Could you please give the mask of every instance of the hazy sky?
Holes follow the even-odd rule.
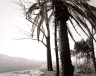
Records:
[[[21,57],[31,59],[42,60],[46,60],[46,49],[40,42],[39,45],[37,41],[32,41],[31,39],[21,40],[15,40],[13,39],[23,38],[27,37],[22,33],[21,33],[19,28],[17,27],[19,27],[29,32],[30,32],[30,30],[27,24],[28,24],[28,20],[27,22],[24,16],[23,16],[21,11],[16,9],[20,9],[21,8],[17,5],[11,2],[13,1],[10,0],[0,0],[0,53],[6,54],[12,56]],[[54,46],[52,46],[52,57],[54,61],[55,59],[55,57]],[[70,40],[70,45],[71,49],[73,48],[74,44],[72,40]],[[96,0],[93,0],[94,1],[90,4],[95,5],[96,5]],[[83,37],[78,37],[80,38],[76,38],[76,40],[79,40]],[[55,43],[51,41],[51,45],[52,45]]]

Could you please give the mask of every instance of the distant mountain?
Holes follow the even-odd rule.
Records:
[[[20,71],[20,70],[34,69],[35,68],[41,67],[43,63],[45,64],[44,62],[42,63],[41,61],[40,63],[37,61],[36,60],[29,60],[24,58],[19,58],[19,57],[11,57],[6,55],[8,55],[0,54],[0,74],[2,72]],[[39,64],[38,64],[39,63]]]

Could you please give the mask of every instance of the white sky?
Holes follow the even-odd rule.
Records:
[[[11,56],[21,57],[29,59],[44,60],[46,60],[46,50],[45,46],[43,46],[40,42],[39,45],[37,41],[33,41],[29,39],[23,40],[15,40],[12,38],[23,38],[25,37],[20,31],[18,27],[19,27],[30,32],[30,30],[28,26],[27,25],[28,22],[26,21],[24,16],[23,16],[21,11],[20,10],[16,10],[16,9],[20,9],[21,8],[17,5],[13,3],[10,3],[13,1],[9,0],[0,0],[0,53],[1,53]],[[55,60],[55,53],[53,48],[55,47],[52,46],[52,59]],[[70,40],[70,45],[71,49],[73,48],[74,44],[72,40]],[[96,5],[96,0],[93,0],[94,1],[90,4],[95,5]],[[82,39],[81,38],[80,36],[79,38],[75,38],[78,40]],[[51,45],[53,45],[55,43],[51,41]],[[53,38],[53,35],[52,36]]]

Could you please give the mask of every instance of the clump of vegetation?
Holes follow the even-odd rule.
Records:
[[[76,60],[79,59],[79,64],[77,64],[77,68],[80,69],[79,73],[86,74],[93,74],[94,72],[94,68],[95,70],[94,65],[94,64],[92,56],[92,45],[90,43],[90,39],[87,39],[85,42],[82,38],[82,40],[75,43],[74,48],[75,52],[74,50],[75,55],[73,56],[76,56]],[[80,63],[80,59],[83,59],[83,63],[81,65]]]

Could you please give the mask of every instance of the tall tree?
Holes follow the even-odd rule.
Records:
[[[69,20],[73,27],[75,31],[79,34],[76,28],[75,29],[75,25],[74,25],[72,20],[74,20],[78,26],[88,37],[89,39],[89,34],[90,34],[92,38],[96,41],[94,37],[93,37],[89,28],[86,21],[84,20],[87,20],[91,25],[93,29],[94,27],[95,33],[96,31],[96,15],[94,14],[94,10],[90,11],[88,11],[92,9],[90,8],[94,8],[93,7],[89,5],[86,1],[89,1],[87,0],[43,0],[45,1],[41,0],[37,0],[40,2],[34,4],[34,7],[35,5],[36,7],[37,5],[40,10],[38,14],[36,14],[39,18],[39,20],[41,16],[41,21],[43,18],[43,21],[48,21],[47,24],[51,22],[50,21],[52,18],[53,15],[54,17],[52,9],[55,8],[56,10],[55,14],[57,15],[55,16],[57,19],[59,30],[60,46],[60,53],[62,68],[62,76],[73,76],[73,72],[71,60],[70,53],[69,42],[68,37],[68,33],[69,31],[70,35],[72,38],[74,40],[72,32],[70,31],[68,26],[67,26],[66,22]],[[32,16],[33,9],[35,9],[37,10],[37,7],[35,8],[33,8],[33,4],[29,9],[30,9],[29,13],[26,14],[30,16],[31,14]],[[51,9],[51,13],[48,17],[48,19],[46,16]],[[38,21],[40,21],[36,18],[33,19],[37,21],[34,22]],[[43,25],[39,24],[38,28],[39,28]],[[86,28],[87,32],[85,30]],[[47,29],[49,28],[48,26]],[[30,17],[29,18],[30,20]]]
[[[32,40],[36,40],[39,42],[42,42],[45,46],[47,49],[47,70],[49,71],[53,71],[52,61],[51,52],[50,37],[50,31],[49,22],[49,18],[48,13],[46,13],[49,9],[44,6],[48,6],[46,5],[46,1],[43,3],[39,2],[41,1],[39,0],[35,3],[33,4],[29,7],[30,3],[28,0],[28,3],[23,0],[19,0],[19,4],[18,2],[14,2],[20,5],[21,6],[25,16],[28,21],[32,23],[32,29],[31,30],[32,34],[30,35],[32,38]],[[47,31],[45,31],[46,28]],[[37,10],[36,12],[34,11]],[[45,38],[45,43],[44,41]],[[36,33],[37,31],[37,35]],[[34,38],[35,36],[35,39]]]
[[[60,50],[60,54],[62,69],[62,75],[65,76],[73,76],[73,69],[71,61],[70,52],[69,43],[67,29],[66,21],[68,20],[70,15],[66,6],[64,5],[63,5],[62,1],[54,1],[53,4],[55,7],[54,7],[56,10],[55,14],[56,12],[56,17],[58,21],[59,25],[59,36]]]
[[[77,8],[76,7],[77,6],[74,6],[72,5],[71,11],[72,11],[73,6],[75,9],[76,8],[73,12],[70,12],[70,15],[69,13],[67,5],[68,7],[68,3],[66,3],[67,1],[66,2],[65,0],[65,5],[63,1],[56,1],[52,4],[55,6],[56,10],[56,16],[58,20],[59,24],[59,31],[60,45],[60,54],[62,66],[62,71],[63,71],[62,75],[65,76],[73,76],[73,67],[71,62],[70,51],[68,38],[67,29],[66,21],[68,20],[71,15],[73,19],[74,18],[77,23],[79,26],[84,32],[88,37],[87,33],[83,30],[83,29],[79,23],[80,20],[81,24],[85,24],[88,31],[90,34],[90,31],[87,25],[82,21],[80,16],[74,14],[78,14],[81,15],[81,16],[83,15],[79,12],[79,13],[77,13],[78,11],[76,9],[78,9],[79,11],[83,12],[80,10]],[[77,5],[78,8],[79,6]]]
[[[59,76],[59,60],[58,51],[57,38],[57,19],[55,17],[55,29],[54,27],[55,31],[54,37],[55,39],[55,48],[56,60],[56,66],[57,76]]]

